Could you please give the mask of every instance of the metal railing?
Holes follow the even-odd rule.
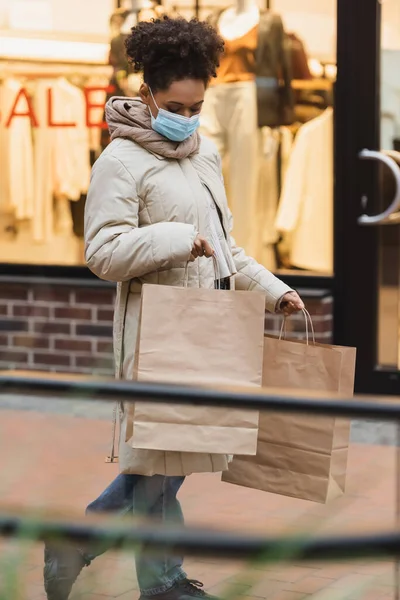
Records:
[[[45,521],[41,522],[4,515],[0,515],[0,536],[10,536],[22,539],[48,540],[58,538],[76,542],[97,543],[106,541],[109,548],[146,547],[146,551],[160,551],[165,548],[190,554],[230,558],[258,559],[268,554],[268,560],[280,560],[286,556],[288,560],[321,561],[372,557],[400,559],[400,531],[386,532],[363,536],[314,537],[306,539],[299,535],[278,538],[252,537],[202,529],[175,529],[134,525],[128,531],[126,526],[101,527],[97,525]],[[91,401],[116,401],[133,402],[137,400],[159,403],[173,402],[177,404],[215,406],[229,408],[241,408],[268,411],[366,419],[400,423],[400,404],[394,400],[375,401],[365,398],[356,399],[334,398],[312,398],[270,394],[260,390],[249,392],[224,389],[211,390],[171,385],[160,385],[110,380],[95,381],[91,380],[51,379],[44,377],[23,377],[3,375],[0,379],[0,393],[19,394],[50,397],[55,401],[71,397],[75,399]],[[396,580],[396,598],[399,598],[399,586]],[[399,482],[399,466],[398,462],[397,477]],[[398,562],[395,572],[398,576]]]

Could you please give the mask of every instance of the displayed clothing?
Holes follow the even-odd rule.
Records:
[[[268,11],[260,12],[256,6],[246,14],[249,30],[242,35],[243,27],[236,28],[235,18],[239,23],[241,15],[232,10],[233,22],[225,9],[216,12],[208,19],[214,27],[223,29],[223,17],[229,18],[233,32],[238,31],[237,38],[225,40],[225,52],[215,79],[207,91],[201,117],[201,132],[215,142],[224,162],[229,205],[234,216],[234,234],[236,242],[258,258],[264,257],[264,234],[262,229],[264,206],[260,206],[270,185],[264,180],[260,181],[260,167],[262,163],[261,127],[276,128],[293,122],[294,113],[293,95],[291,87],[291,58],[281,17]],[[278,200],[275,194],[274,207]]]
[[[258,26],[256,26],[239,38],[232,40],[225,40],[225,46],[224,53],[221,59],[216,79],[210,84],[215,85],[225,83],[231,83],[245,81],[254,80],[256,75],[256,63],[255,56],[258,40]]]
[[[294,33],[287,33],[287,40],[292,68],[292,78],[298,80],[308,80],[313,78],[309,67],[307,54],[302,40]]]
[[[257,96],[257,118],[258,126],[275,127],[292,124],[294,116],[293,112],[294,106],[291,83],[292,78],[291,65],[291,58],[281,17],[268,11],[262,11],[259,19],[257,43],[255,50],[255,72]],[[209,18],[209,22],[218,29],[218,22],[225,9],[216,11]],[[232,43],[228,41],[228,47]]]
[[[31,122],[29,116],[16,116],[8,123],[6,122],[13,108],[19,113],[27,112],[26,99],[21,96],[17,106],[14,106],[22,85],[15,79],[6,79],[0,86],[0,114],[2,118],[0,124],[0,162],[1,166],[0,187],[0,210],[1,222],[4,223],[4,216],[7,215],[9,224],[19,220],[32,219],[34,212],[34,164]]]
[[[40,80],[36,82],[33,97],[34,107],[39,120],[39,125],[34,131],[35,181],[35,198],[33,228],[33,237],[35,241],[42,242],[49,240],[55,232],[71,232],[73,227],[69,205],[70,200],[80,200],[82,194],[87,193],[90,177],[90,138],[86,122],[86,109],[84,92],[61,77],[56,80]],[[52,110],[49,109],[49,96],[51,92]],[[51,112],[52,124],[48,118],[49,112]]]
[[[246,252],[253,254],[255,239],[253,228],[256,222],[256,210],[259,178],[260,156],[260,131],[257,126],[257,110],[256,87],[255,82],[247,81],[210,87],[207,92],[200,120],[201,126],[200,131],[204,135],[214,141],[223,160],[227,157],[225,182],[227,186],[229,205],[234,217],[234,229],[233,234],[238,245],[245,248]]]
[[[333,268],[333,109],[328,108],[323,114],[300,128],[294,142],[287,170],[275,225],[279,232],[290,233],[291,243],[290,257],[292,266],[303,269],[332,274]]]
[[[294,118],[294,101],[291,83],[292,79],[291,57],[287,46],[283,24],[280,16],[269,12],[264,12],[260,14],[259,41],[257,51],[257,65],[256,72],[258,115],[258,127],[275,127],[292,124]]]
[[[293,136],[289,128],[284,127],[280,128],[262,128],[261,133],[261,149],[259,183],[257,198],[256,215],[253,232],[254,238],[257,242],[255,256],[259,262],[271,270],[275,270],[277,266],[276,255],[276,245],[279,239],[279,233],[275,226],[275,221],[278,207],[280,192],[280,182],[284,180],[293,142]]]

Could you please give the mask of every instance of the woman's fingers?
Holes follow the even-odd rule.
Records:
[[[281,309],[285,316],[291,316],[294,312],[298,312],[304,309],[305,307],[304,303],[301,299],[297,292],[290,292],[286,294],[282,300]]]
[[[204,240],[203,243],[203,245],[204,255],[208,258],[212,257],[214,255],[214,251],[213,249],[207,241],[208,240]]]
[[[210,257],[214,255],[214,251],[206,239],[201,236],[197,236],[194,242],[192,250],[192,255],[195,259],[202,256]]]

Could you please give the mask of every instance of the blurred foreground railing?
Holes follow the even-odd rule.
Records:
[[[325,394],[318,398],[317,394],[312,398],[300,395],[270,394],[256,388],[251,392],[238,390],[198,388],[163,384],[151,384],[127,381],[105,380],[92,380],[50,379],[35,377],[23,377],[2,375],[0,379],[0,393],[19,394],[45,397],[50,396],[54,400],[72,397],[76,400],[133,402],[137,400],[159,403],[173,402],[177,404],[215,406],[225,408],[237,408],[294,413],[310,413],[314,415],[369,419],[384,421],[400,422],[400,401],[391,401],[376,402],[365,399],[356,399],[330,398]]]
[[[252,537],[208,530],[145,527],[133,524],[128,530],[126,526],[100,527],[96,525],[31,520],[0,515],[0,535],[22,539],[47,540],[56,538],[81,543],[100,543],[106,541],[108,547],[118,548],[141,547],[152,553],[167,548],[174,552],[178,551],[186,554],[205,555],[223,558],[235,558],[259,560],[268,556],[268,561],[289,560],[319,561],[364,558],[400,558],[400,532],[380,533],[374,535],[307,538],[303,535],[277,538]],[[255,410],[303,413],[318,415],[400,422],[400,402],[386,400],[378,402],[366,399],[310,398],[265,393],[261,390],[249,392],[181,387],[173,385],[159,385],[109,380],[98,381],[9,376],[4,375],[0,377],[0,393],[18,394],[50,397],[55,400],[68,397],[89,401],[122,401],[126,402],[138,400],[165,403],[191,404],[232,408],[250,408]]]
[[[108,549],[134,549],[138,547],[144,552],[153,554],[167,550],[173,553],[220,558],[257,560],[268,559],[269,563],[283,560],[310,561],[322,561],[367,558],[400,558],[400,532],[374,534],[359,536],[318,537],[312,538],[302,535],[273,538],[240,535],[194,528],[177,529],[136,525],[128,529],[125,525],[108,527],[86,524],[78,524],[59,522],[40,522],[23,518],[9,517],[2,515],[0,519],[0,535],[25,540],[46,541],[63,540],[80,544],[106,544]]]

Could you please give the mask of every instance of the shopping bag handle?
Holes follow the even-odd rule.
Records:
[[[212,257],[214,269],[214,278],[217,286],[216,289],[220,290],[221,284],[220,271],[218,262],[216,257],[215,254]],[[186,264],[185,269],[184,284],[184,288],[187,288],[188,286],[189,266],[190,262],[189,260]]]
[[[312,341],[314,346],[316,343],[315,334],[315,330],[310,313],[304,308],[302,312],[305,319],[306,339],[307,346],[309,345],[310,329],[311,331]],[[287,317],[284,317],[282,323],[279,338],[279,340],[286,340],[287,330]]]

